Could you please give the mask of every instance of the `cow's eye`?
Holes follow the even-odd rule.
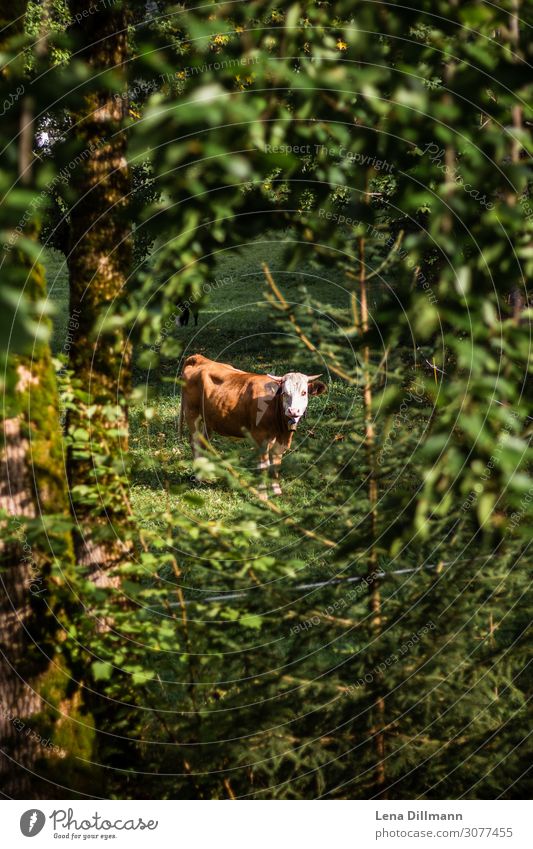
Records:
[[[302,396],[305,396],[307,394],[306,391],[307,390],[303,390],[301,393]]]

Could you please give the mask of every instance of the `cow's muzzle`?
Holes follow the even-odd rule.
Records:
[[[288,421],[288,427],[289,431],[293,432],[296,431],[297,426],[299,419],[297,418],[288,418],[287,423]]]

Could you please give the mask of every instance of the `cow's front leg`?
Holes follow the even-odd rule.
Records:
[[[260,454],[258,465],[258,469],[261,479],[258,489],[259,493],[259,498],[266,501],[268,497],[267,492],[267,485],[266,483],[270,462],[268,447],[264,453]]]
[[[279,480],[280,478],[280,471],[283,454],[275,445],[272,450],[272,461],[271,459],[273,470],[273,482],[272,487],[273,495],[280,496],[282,492]]]

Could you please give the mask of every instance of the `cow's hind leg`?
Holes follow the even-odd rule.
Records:
[[[206,440],[209,440],[210,434],[205,422],[199,414],[195,419],[191,426],[189,426],[191,436],[190,439],[191,448],[193,455],[193,459],[197,459]]]
[[[210,433],[198,409],[192,409],[186,405],[184,407],[184,415],[189,432],[189,441],[193,457],[194,461],[200,456],[204,441],[209,439]],[[195,482],[197,478],[193,475],[191,479]]]
[[[272,487],[273,495],[280,496],[282,492],[279,480],[280,478],[280,471],[283,453],[276,449],[275,445],[272,450],[272,457],[271,461],[273,470],[273,480]]]
[[[193,462],[200,456],[205,445],[205,441],[209,441],[210,433],[200,415],[196,419],[191,429],[190,443],[193,456]],[[194,471],[190,479],[193,485],[205,483],[202,479],[198,478]]]
[[[268,447],[264,452],[260,454],[258,465],[258,469],[261,479],[258,489],[259,491],[259,496],[261,500],[267,500],[268,497],[266,480],[268,480],[268,474],[270,463],[269,451]]]

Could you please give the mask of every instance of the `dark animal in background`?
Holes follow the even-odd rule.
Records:
[[[198,326],[199,308],[197,304],[190,304],[179,300],[176,307],[180,310],[180,314],[176,320],[176,324],[183,327],[188,325],[192,313],[194,320],[194,326]]]
[[[508,303],[511,308],[513,317],[516,322],[520,322],[522,318],[521,314],[528,306],[525,293],[518,287],[514,287],[509,294],[507,299]]]

